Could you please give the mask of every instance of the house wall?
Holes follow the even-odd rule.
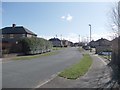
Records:
[[[13,38],[18,39],[24,36],[22,35],[24,34],[5,34],[1,37],[3,37],[3,39],[9,39],[7,40],[11,39],[15,39]],[[12,37],[10,36],[13,35]]]
[[[61,47],[61,41],[55,40],[50,41],[52,42],[54,48],[55,47]]]
[[[96,48],[96,52],[97,54],[104,51],[111,50],[111,47],[109,46],[97,46]]]
[[[12,38],[18,39],[22,37],[37,37],[35,35],[27,34],[4,34],[2,37],[6,39],[11,39],[9,38],[14,39]],[[14,35],[13,36],[13,37],[10,36]]]
[[[5,35],[1,37],[4,37],[2,39],[3,43],[2,44],[2,48],[3,54],[6,53],[16,53],[21,52],[21,45],[17,44],[17,42],[20,38],[25,37],[32,37],[35,35],[23,34],[13,34],[11,38],[11,34],[3,34]]]
[[[14,53],[18,53],[22,51],[22,46],[20,44],[12,43],[2,43],[2,53],[5,54]]]

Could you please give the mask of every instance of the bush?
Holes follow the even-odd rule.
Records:
[[[23,45],[22,46],[22,52],[26,54],[36,54],[45,52],[52,49],[52,43],[49,41],[45,39],[41,38],[31,37],[33,38],[21,38],[23,39],[19,40],[19,44]]]

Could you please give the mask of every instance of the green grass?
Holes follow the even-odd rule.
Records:
[[[63,77],[69,79],[74,79],[72,80],[79,78],[79,77],[84,75],[88,70],[92,63],[92,59],[89,54],[84,54],[82,60],[81,58],[80,62],[67,69],[66,69],[59,74],[60,77]]]
[[[29,60],[42,57],[43,56],[48,56],[57,54],[57,52],[47,52],[47,53],[35,55],[22,56],[20,56],[12,58],[12,60]]]
[[[53,50],[57,50],[64,49],[67,47],[53,47]]]

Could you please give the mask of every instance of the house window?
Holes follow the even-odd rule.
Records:
[[[1,35],[1,38],[4,38],[4,35]]]
[[[32,35],[28,34],[27,33],[27,37],[32,37]]]
[[[22,37],[25,37],[25,34],[22,34]]]
[[[10,38],[14,38],[14,35],[12,34],[10,34]]]

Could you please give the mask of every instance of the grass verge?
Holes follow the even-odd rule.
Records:
[[[23,56],[14,57],[12,60],[29,60],[42,57],[43,56],[48,56],[57,54],[59,52],[47,52],[47,53],[35,55]]]
[[[59,74],[60,77],[63,77],[69,79],[74,79],[72,80],[79,78],[79,77],[84,75],[88,70],[92,63],[92,59],[89,54],[84,54],[82,60],[80,60],[80,62],[67,69],[66,69]]]
[[[58,50],[65,49],[67,47],[53,47],[53,50]]]

